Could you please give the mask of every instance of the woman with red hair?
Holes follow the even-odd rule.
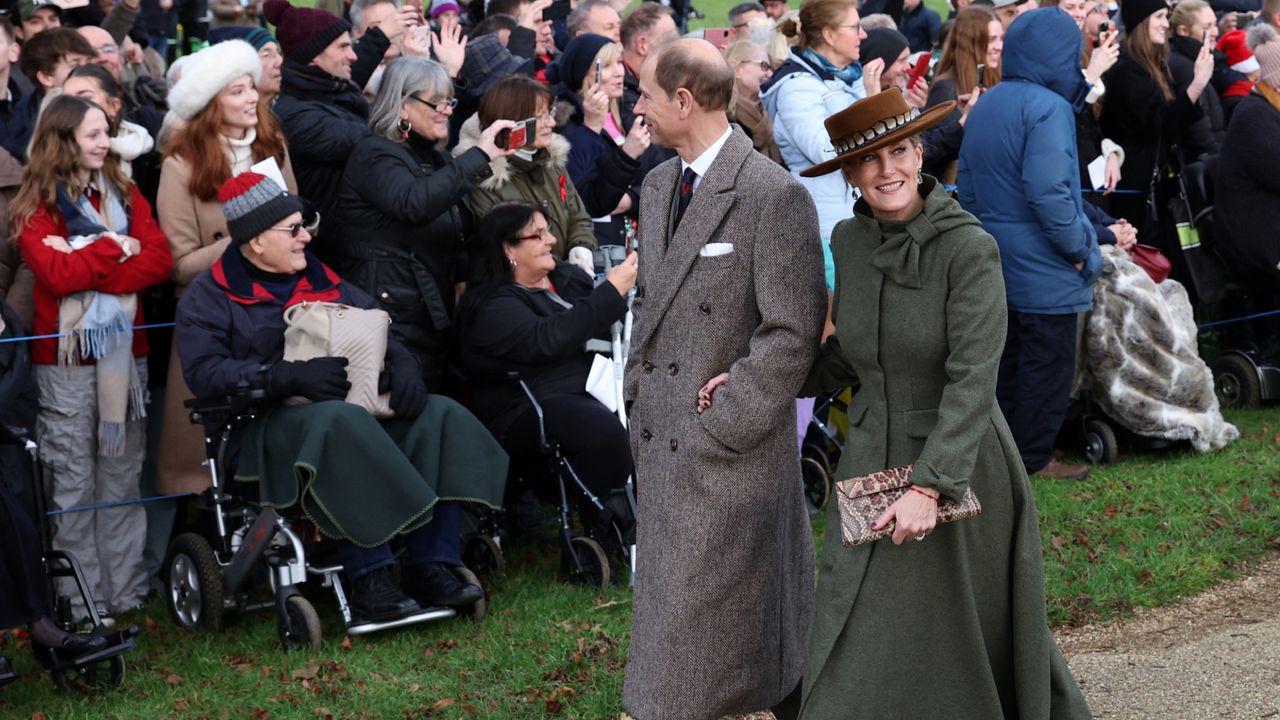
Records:
[[[283,134],[270,110],[259,101],[258,83],[262,80],[263,68],[258,52],[246,41],[234,40],[213,45],[185,60],[181,78],[170,90],[167,102],[180,123],[166,146],[157,205],[159,221],[172,249],[175,293],[179,298],[189,283],[222,256],[230,241],[225,218],[216,194],[225,181],[270,158],[276,162],[288,191],[296,194],[296,186]],[[188,422],[183,402],[192,397],[181,376],[176,345],[171,351],[165,398],[165,415],[157,467],[157,489],[159,493],[198,492],[207,487],[208,477],[201,465],[204,455],[202,434]]]

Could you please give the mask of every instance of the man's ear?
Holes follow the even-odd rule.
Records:
[[[676,96],[681,112],[687,114],[692,112],[694,104],[694,99],[690,91],[685,88],[678,88],[676,92]]]
[[[36,75],[36,79],[39,85],[46,91],[53,89],[55,86],[52,76],[42,71],[37,71]]]

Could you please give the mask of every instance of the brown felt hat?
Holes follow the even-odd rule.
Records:
[[[871,152],[918,134],[942,121],[955,108],[955,101],[946,101],[923,112],[907,105],[900,89],[895,87],[856,102],[825,120],[825,126],[831,140],[835,157],[799,172],[802,177],[816,177],[836,171],[849,156]]]

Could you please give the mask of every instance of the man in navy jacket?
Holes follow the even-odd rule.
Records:
[[[978,217],[999,244],[1009,306],[1008,331],[997,388],[999,404],[1009,423],[1028,473],[1075,480],[1087,474],[1087,467],[1066,465],[1052,458],[1053,443],[1065,416],[1074,372],[1077,314],[1092,307],[1092,285],[1103,269],[1095,231],[1084,212],[1075,139],[1075,116],[1089,89],[1079,68],[1083,40],[1071,17],[1057,7],[1030,11],[1012,23],[1005,41],[1002,81],[988,92],[971,113],[959,157],[959,202]]]

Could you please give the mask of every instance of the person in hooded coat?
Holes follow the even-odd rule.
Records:
[[[1087,466],[1065,464],[1052,457],[1053,443],[1065,417],[1074,370],[1077,314],[1092,307],[1092,284],[1103,268],[1095,231],[1083,208],[1076,143],[1076,117],[1088,94],[1088,85],[1078,67],[1083,39],[1070,16],[1057,8],[1011,25],[1003,53],[1003,80],[973,109],[961,149],[957,179],[960,205],[976,215],[999,244],[1008,304],[1008,332],[1000,368],[999,405],[1012,428],[1026,471],[1063,479],[1078,479],[1088,473]]]

